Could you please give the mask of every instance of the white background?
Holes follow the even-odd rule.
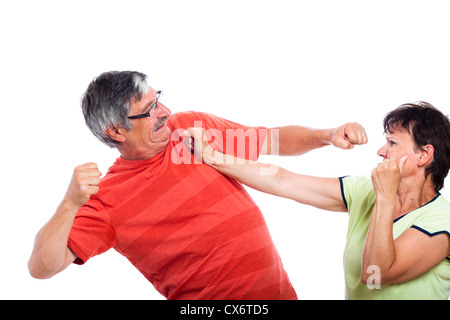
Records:
[[[25,1],[2,1],[0,5],[0,31],[1,37],[0,84],[2,131],[0,213],[0,299],[164,299],[128,261],[113,250],[91,260],[84,266],[72,266],[50,280],[35,280],[28,275],[27,262],[37,230],[51,217],[65,192],[75,166],[88,161],[97,162],[102,172],[106,171],[119,154],[96,140],[85,125],[80,108],[80,99],[89,82],[102,72],[112,70],[137,70],[148,74],[152,87],[165,91],[161,101],[174,112],[189,110],[205,111],[247,125],[278,126],[296,124],[322,128],[334,127],[349,121],[358,121],[366,127],[370,143],[346,152],[329,146],[297,158],[261,157],[260,161],[275,163],[295,172],[334,177],[359,174],[369,175],[379,161],[376,152],[383,144],[382,119],[386,113],[403,103],[426,100],[448,114],[450,110],[450,53],[449,40],[450,26],[448,1],[380,0],[375,1],[323,0],[306,1],[264,0],[114,1]],[[342,259],[348,220],[347,215],[316,210],[291,201],[249,190],[263,212],[287,271],[300,299],[345,299]],[[441,193],[450,199],[449,187]]]

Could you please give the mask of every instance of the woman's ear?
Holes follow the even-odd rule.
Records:
[[[122,129],[120,128],[112,127],[108,127],[104,132],[112,139],[119,142],[123,142],[126,140],[124,135],[122,133]]]
[[[434,155],[434,147],[430,144],[423,146],[419,151],[418,166],[422,166],[430,164],[433,159]]]

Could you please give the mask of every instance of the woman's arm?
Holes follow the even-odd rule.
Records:
[[[405,156],[399,161],[395,159],[386,160],[373,170],[372,179],[376,195],[376,202],[373,210],[364,248],[362,260],[362,269],[361,280],[366,284],[369,278],[374,279],[373,270],[378,270],[378,280],[381,285],[386,284],[401,283],[416,278],[436,265],[449,255],[449,240],[447,234],[439,234],[432,237],[418,230],[410,228],[395,240],[393,238],[393,225],[394,215],[397,203],[397,192],[402,176],[402,169],[406,160]]]
[[[339,178],[321,178],[297,174],[271,164],[265,164],[238,158],[229,155],[225,155],[212,149],[206,140],[204,132],[201,128],[189,128],[185,134],[185,142],[188,148],[193,151],[196,157],[225,175],[229,176],[248,186],[257,190],[278,196],[287,198],[325,210],[346,212],[346,208],[342,196]]]

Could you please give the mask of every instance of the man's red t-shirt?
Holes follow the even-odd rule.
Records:
[[[171,140],[165,150],[151,159],[139,161],[130,161],[119,157],[102,180],[98,194],[92,197],[77,213],[69,238],[68,245],[78,256],[75,263],[82,264],[92,257],[113,248],[126,257],[154,286],[166,299],[298,299],[283,267],[261,212],[240,183],[221,174],[207,165],[200,162],[185,148],[181,137],[184,130],[195,125],[202,126],[221,151],[256,160],[267,131],[262,128],[246,127],[208,114],[192,112],[185,112],[172,115],[167,124],[172,131]],[[241,143],[246,135],[246,144]]]

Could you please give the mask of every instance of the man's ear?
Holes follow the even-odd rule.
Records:
[[[112,127],[108,127],[104,132],[112,139],[119,142],[123,142],[126,140],[124,134],[123,136],[122,129],[120,128]]]
[[[434,157],[434,147],[430,144],[423,146],[419,151],[419,157],[417,161],[418,165],[418,166],[422,166],[430,164]]]

